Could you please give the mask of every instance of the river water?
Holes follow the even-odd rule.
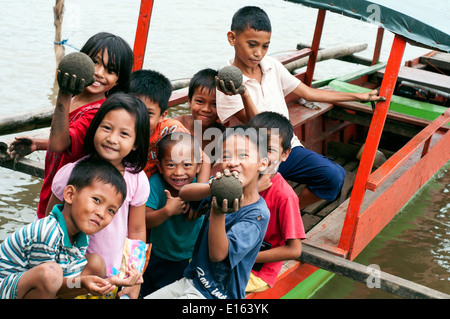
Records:
[[[281,0],[259,0],[247,1],[237,0],[219,1],[193,0],[189,1],[173,0],[155,0],[151,22],[144,67],[158,70],[172,80],[191,77],[197,71],[206,67],[219,68],[233,56],[233,50],[229,45],[226,38],[234,11],[245,5],[256,5],[262,7],[270,16],[273,28],[269,54],[295,49],[298,43],[311,43],[317,11]],[[0,68],[1,72],[0,117],[53,106],[55,99],[54,71],[56,67],[53,44],[54,38],[53,12],[54,0],[26,0],[16,1],[0,0],[2,22],[0,26]],[[97,32],[105,31],[120,35],[133,47],[140,4],[139,0],[92,1],[86,0],[66,0],[62,29],[63,39],[67,39],[66,54],[81,48],[87,39]],[[431,224],[430,229],[439,228],[445,229],[440,248],[422,248],[435,239],[420,240],[420,246],[413,245],[419,251],[437,249],[442,258],[431,262],[434,266],[432,271],[428,262],[424,264],[419,254],[408,262],[408,266],[395,262],[398,251],[403,250],[403,240],[397,240],[398,245],[392,245],[390,257],[385,256],[385,246],[382,251],[389,264],[385,267],[412,268],[419,275],[427,278],[425,285],[432,286],[435,282],[442,283],[448,288],[450,249],[448,238],[449,216],[448,212],[449,170],[440,173],[443,177],[432,182],[430,188],[444,190],[435,194],[426,194],[412,207],[419,207],[418,216]],[[15,229],[34,220],[41,180],[27,175],[0,168],[0,243]],[[327,12],[326,22],[321,43],[321,47],[333,47],[348,44],[368,43],[368,49],[357,55],[371,59],[377,30],[375,26]],[[315,78],[322,79],[358,70],[361,66],[335,61],[323,61],[316,67]],[[381,60],[386,61],[393,37],[389,32],[385,32]],[[407,45],[404,60],[414,58],[428,51]],[[322,298],[334,297],[345,298],[347,289],[342,288],[338,296],[326,293]],[[183,105],[171,111],[170,115],[185,113],[188,109]],[[44,152],[35,152],[29,158],[43,160]],[[21,134],[0,137],[1,141],[8,141]],[[425,201],[430,205],[418,205]],[[353,299],[359,294],[347,296]],[[382,254],[374,250],[373,255]]]

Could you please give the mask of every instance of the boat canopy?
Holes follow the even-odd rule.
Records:
[[[371,1],[359,0],[285,0],[306,6],[330,11],[377,25],[398,35],[404,37],[411,45],[421,46],[435,50],[446,52],[450,52],[450,19],[447,17],[450,10],[450,2],[446,0],[429,1],[417,0],[402,1],[396,0],[377,0]]]

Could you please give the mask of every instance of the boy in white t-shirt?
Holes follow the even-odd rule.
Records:
[[[376,90],[366,93],[354,93],[334,92],[311,88],[303,83],[287,71],[280,62],[266,54],[269,47],[271,35],[271,25],[270,20],[266,13],[258,7],[248,6],[238,10],[233,17],[231,29],[227,34],[229,44],[235,48],[235,57],[230,63],[240,69],[243,74],[243,83],[240,87],[233,90],[227,90],[222,82],[217,81],[219,90],[216,90],[216,96],[217,112],[220,119],[227,127],[241,123],[247,123],[257,114],[264,111],[272,111],[280,113],[289,118],[288,109],[285,100],[286,95],[293,93],[309,101],[326,102],[380,100]],[[285,179],[295,181],[307,185],[300,195],[300,204],[302,208],[322,198],[331,201],[338,197],[342,187],[346,173],[342,167],[325,157],[303,147],[295,135],[292,142],[292,151],[287,160],[280,165],[279,171]]]

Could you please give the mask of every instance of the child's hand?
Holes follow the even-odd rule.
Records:
[[[360,93],[360,101],[363,102],[367,102],[382,101],[386,101],[386,98],[378,95],[378,89],[377,91],[376,89],[369,92],[364,93]]]
[[[132,286],[140,284],[144,283],[143,282],[143,280],[141,272],[137,270],[135,266],[133,264],[127,271],[124,278],[121,277],[120,274],[112,276],[113,277],[108,278],[108,281],[112,284],[116,286]]]
[[[57,78],[59,85],[60,90],[71,94],[76,95],[80,94],[85,89],[86,85],[86,80],[83,78],[78,80],[76,74],[70,74],[66,73],[62,74],[60,69],[57,73]]]
[[[14,141],[9,145],[9,154],[12,159],[14,159],[15,164],[16,163],[22,158],[25,156],[30,154],[36,150],[36,144],[34,143],[32,138],[27,137],[23,136],[25,137],[16,137]]]
[[[179,197],[172,197],[171,193],[167,190],[164,190],[166,194],[167,197],[166,206],[167,211],[170,213],[170,216],[176,215],[180,215],[186,213],[189,209],[189,205]]]
[[[246,89],[244,84],[240,84],[242,85],[240,87],[236,89],[234,82],[230,80],[229,83],[231,90],[228,90],[223,80],[220,80],[217,75],[215,78],[215,82],[218,89],[222,92],[227,95],[232,95],[241,94],[245,93]]]
[[[99,296],[100,295],[105,295],[113,291],[116,287],[105,279],[93,275],[89,275],[87,276],[81,276],[81,281],[83,286],[87,289],[90,294]]]
[[[58,66],[57,81],[61,91],[76,95],[82,93],[85,87],[90,85],[94,82],[95,66],[93,61],[87,54],[80,52],[75,52],[67,55],[61,60]]]
[[[241,206],[243,206],[244,195],[241,195],[243,196],[239,199],[236,198],[233,203],[233,207],[231,210],[228,206],[228,202],[227,199],[223,199],[221,207],[217,202],[216,197],[213,197],[211,201],[212,210],[217,213],[223,214],[225,213],[229,213],[238,211]]]

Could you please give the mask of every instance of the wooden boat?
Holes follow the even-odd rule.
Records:
[[[365,282],[373,274],[367,267],[353,263],[354,259],[430,177],[450,159],[449,107],[450,83],[450,71],[449,54],[442,54],[450,52],[450,30],[441,30],[375,1],[335,1],[331,3],[323,1],[291,0],[297,3],[319,9],[314,36],[311,47],[299,46],[297,51],[279,58],[286,66],[302,58],[308,57],[306,72],[295,75],[306,84],[328,90],[359,92],[379,88],[381,96],[386,97],[386,101],[371,105],[353,102],[331,104],[321,103],[301,105],[299,100],[293,96],[286,97],[294,130],[305,147],[333,158],[347,170],[346,182],[341,197],[333,202],[321,201],[302,210],[302,215],[308,236],[303,242],[302,255],[296,260],[286,261],[274,287],[262,292],[249,294],[246,299],[308,298],[335,273]],[[378,16],[380,25],[372,61],[364,60],[348,54],[340,59],[368,65],[363,71],[331,79],[313,81],[314,70],[319,54],[320,39],[327,11],[337,12],[358,19],[371,22]],[[379,273],[381,288],[407,298],[449,298],[450,296],[384,273]],[[142,0],[134,45],[135,69],[142,68],[153,4],[153,0]],[[9,160],[0,161],[0,165],[40,177],[43,175],[43,164],[25,158],[16,164]],[[406,42],[422,45],[436,51],[427,55],[400,65]],[[388,63],[378,63],[384,29],[395,34]],[[169,106],[174,106],[187,101],[187,87],[173,91]],[[28,129],[49,125],[48,116],[46,120],[33,122]],[[432,72],[427,65],[439,66],[443,73]],[[303,186],[291,183],[292,187],[299,193]],[[380,156],[387,159],[380,163],[375,162]],[[406,23],[392,23],[392,19]],[[0,157],[5,148],[0,146]]]

